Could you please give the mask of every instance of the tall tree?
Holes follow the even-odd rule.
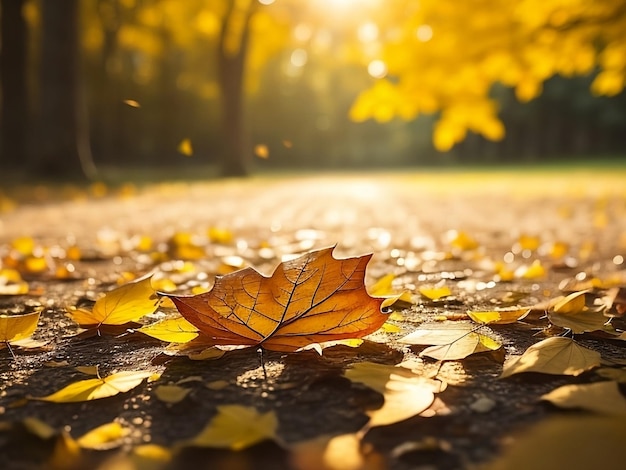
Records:
[[[0,0],[1,11],[0,36],[2,47],[0,54],[0,76],[2,100],[0,115],[0,139],[2,143],[0,150],[0,168],[9,169],[15,169],[20,167],[26,159],[27,155],[26,142],[26,135],[28,124],[28,109],[26,69],[27,59],[27,26],[23,14],[24,0]]]
[[[218,81],[220,89],[222,134],[223,142],[221,169],[224,176],[244,176],[247,172],[246,134],[244,128],[244,72],[249,45],[250,27],[250,21],[258,4],[255,0],[240,1],[234,0],[229,0],[222,22],[217,51],[218,61]]]
[[[40,74],[40,138],[33,172],[48,177],[93,178],[96,172],[92,159],[89,145],[88,118],[80,77],[79,30],[79,0],[42,0],[42,36]]]

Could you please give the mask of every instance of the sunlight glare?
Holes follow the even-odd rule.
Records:
[[[384,61],[378,59],[371,61],[368,65],[368,71],[369,75],[373,77],[378,79],[386,77],[388,71],[387,66]]]

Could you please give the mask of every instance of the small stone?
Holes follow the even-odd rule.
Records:
[[[492,410],[496,406],[496,402],[492,399],[487,397],[479,397],[475,402],[470,405],[470,408],[474,411],[478,413],[486,413]]]

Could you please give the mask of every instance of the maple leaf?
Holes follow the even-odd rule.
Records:
[[[310,344],[343,339],[360,338],[379,329],[388,317],[380,311],[383,299],[369,297],[364,284],[365,269],[372,255],[338,260],[332,256],[333,247],[309,253],[279,265],[269,278],[249,267],[217,278],[211,291],[193,296],[179,296],[165,295],[170,297],[183,317],[220,345],[237,345],[260,346],[268,350],[291,352]]]

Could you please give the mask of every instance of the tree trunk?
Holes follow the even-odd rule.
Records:
[[[0,168],[7,170],[16,170],[23,166],[27,156],[26,139],[28,124],[28,109],[26,69],[27,41],[27,28],[25,20],[22,14],[24,0],[0,0],[1,15],[0,32],[0,39],[2,46],[0,57],[0,74],[2,102],[0,113]]]
[[[85,99],[80,78],[79,49],[79,0],[42,0],[42,52],[40,76],[41,95],[40,112],[40,141],[34,171],[38,175],[54,178],[92,178],[96,176],[89,146],[88,123]]]
[[[223,22],[218,47],[218,63],[219,67],[218,80],[220,88],[221,108],[221,120],[223,145],[221,159],[221,171],[223,176],[245,176],[248,172],[248,156],[244,123],[244,92],[243,85],[245,62],[248,48],[250,20],[256,7],[256,2],[250,2],[245,11],[237,11],[236,0],[231,0]],[[238,47],[234,48],[228,42],[228,35],[233,33],[230,29],[238,21],[233,21],[234,15],[244,15],[243,24],[239,41]]]

